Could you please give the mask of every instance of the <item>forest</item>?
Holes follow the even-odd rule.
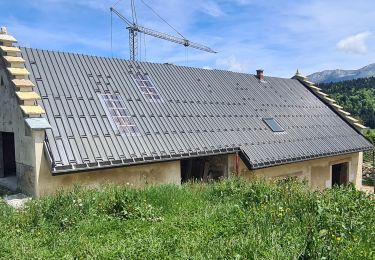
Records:
[[[337,103],[344,107],[344,110],[349,112],[357,118],[366,126],[375,129],[375,77],[370,77],[368,78],[363,78],[352,80],[333,83],[322,83],[318,85],[324,92],[328,94],[337,101]]]

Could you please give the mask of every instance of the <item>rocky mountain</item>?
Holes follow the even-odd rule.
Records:
[[[343,70],[339,69],[333,70],[327,70],[319,72],[314,73],[308,76],[309,80],[315,83],[323,83],[336,82],[355,79],[361,78],[365,78],[373,76],[375,76],[375,63],[374,63],[357,70]]]

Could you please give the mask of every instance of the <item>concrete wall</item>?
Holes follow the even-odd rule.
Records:
[[[176,161],[148,164],[135,166],[107,169],[85,172],[61,175],[53,177],[49,168],[49,163],[43,153],[43,146],[41,143],[37,148],[37,154],[41,155],[40,170],[37,179],[36,191],[35,196],[41,196],[54,193],[60,189],[71,189],[76,184],[91,187],[96,187],[105,184],[128,184],[137,187],[141,187],[147,184],[173,184],[180,185],[181,181],[180,168],[180,161]]]
[[[0,132],[0,178],[4,177],[4,168],[3,153],[2,135]]]
[[[361,189],[362,173],[362,168],[363,152],[355,153],[344,155],[328,157],[320,159],[311,160],[267,168],[249,171],[241,159],[240,161],[239,168],[239,175],[249,179],[256,177],[279,178],[283,178],[289,176],[297,177],[298,179],[303,180],[304,179],[308,181],[312,189],[322,189],[331,187],[332,178],[331,165],[347,162],[349,163],[349,181],[355,184],[357,189]],[[235,155],[229,155],[229,168],[230,172],[235,173]]]
[[[3,68],[0,68],[0,83],[1,81],[1,77],[4,84],[0,86],[0,102],[1,106],[0,111],[0,132],[13,132],[15,140],[15,155],[18,184],[19,188],[24,192],[30,194],[34,194],[35,178],[35,170],[34,172],[35,162],[34,141],[32,136],[26,136],[26,127],[23,114],[19,106],[17,96],[16,98],[15,90],[10,81],[6,72]]]

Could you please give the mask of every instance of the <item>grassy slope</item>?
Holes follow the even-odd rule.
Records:
[[[262,259],[317,259],[323,257],[330,259],[375,259],[375,224],[374,213],[375,201],[362,193],[349,188],[328,190],[322,193],[311,193],[304,185],[293,182],[269,183],[262,181],[247,183],[240,180],[230,180],[208,185],[191,184],[180,187],[170,186],[148,187],[142,190],[136,190],[124,187],[116,188],[111,187],[101,190],[81,190],[31,202],[25,210],[18,212],[10,209],[0,202],[0,258],[19,259],[46,258],[51,259],[72,258],[125,258],[129,259],[178,258],[200,259],[213,258]]]

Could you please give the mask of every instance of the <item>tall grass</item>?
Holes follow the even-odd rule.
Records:
[[[21,211],[10,209],[0,201],[0,258],[17,259],[31,259],[35,258],[58,259],[94,258],[99,259],[150,259],[159,258],[174,259],[178,258],[193,259],[353,259],[375,259],[375,238],[374,198],[350,187],[339,187],[321,192],[310,192],[306,185],[292,180],[277,182],[258,180],[246,182],[237,178],[209,184],[192,183],[181,186],[150,186],[143,189],[134,189],[124,186],[89,190],[78,187],[69,192],[61,192],[54,196],[32,201]]]

